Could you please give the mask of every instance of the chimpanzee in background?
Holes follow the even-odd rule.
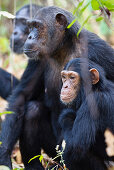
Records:
[[[13,52],[17,53],[18,54],[22,54],[23,52],[23,47],[25,42],[27,38],[29,33],[29,29],[27,23],[26,24],[27,19],[29,19],[34,16],[34,15],[38,9],[42,8],[43,7],[33,4],[32,4],[31,8],[30,5],[26,5],[24,6],[16,12],[16,18],[14,20],[14,30],[11,36],[10,41],[10,46]],[[12,90],[16,87],[19,82],[19,80],[15,77],[6,71],[0,68],[0,96],[5,99],[11,94]],[[29,10],[32,9],[32,11]]]
[[[19,80],[14,76],[1,68],[0,69],[0,95],[3,99],[7,99],[7,98],[11,93],[13,89],[14,88],[19,84]]]
[[[20,9],[16,12],[16,17],[13,22],[14,24],[14,29],[10,39],[10,46],[13,51],[14,52],[18,54],[22,54],[23,52],[23,47],[25,42],[27,38],[29,33],[29,29],[27,23],[26,24],[27,20],[28,19],[33,18],[36,12],[41,8],[43,7],[41,6],[39,6],[35,4],[32,4],[31,6],[28,4],[29,5],[25,5]]]
[[[15,113],[7,116],[2,126],[2,130],[1,137],[2,144],[0,148],[0,164],[8,165],[11,169],[11,162],[9,158],[14,145],[18,138],[20,138],[20,145],[22,157],[25,166],[27,170],[39,170],[43,169],[38,159],[35,159],[28,164],[29,159],[36,155],[40,154],[41,147],[43,148],[49,156],[53,156],[55,152],[54,146],[61,140],[60,137],[62,132],[58,120],[60,114],[62,110],[65,106],[60,102],[60,93],[62,84],[60,75],[62,70],[64,66],[70,59],[78,57],[82,57],[83,52],[87,49],[89,61],[93,61],[98,64],[102,66],[106,72],[106,76],[112,81],[114,81],[114,51],[106,42],[102,40],[96,35],[84,29],[81,32],[78,39],[76,35],[80,27],[77,22],[69,29],[67,29],[68,24],[74,19],[71,13],[57,7],[46,7],[39,10],[33,20],[28,21],[28,24],[31,29],[30,33],[25,43],[24,47],[24,51],[29,58],[28,65],[23,75],[19,84],[15,90],[9,100],[9,105],[8,110],[12,111]],[[86,40],[86,47],[85,49],[82,43]],[[46,112],[41,109],[42,107]],[[109,103],[108,99],[106,103]]]
[[[68,109],[64,109],[61,114],[59,119],[62,130],[62,135],[66,142],[66,147],[64,153],[64,159],[67,167],[71,170],[86,170],[84,169],[93,170],[106,170],[107,168],[104,161],[109,160],[108,156],[106,154],[106,146],[104,136],[104,132],[108,127],[114,134],[114,113],[114,97],[114,84],[106,79],[105,73],[101,67],[92,62],[87,63],[87,60],[79,58],[77,58],[70,61],[65,67],[61,74],[63,84],[60,96],[62,103],[66,104]]]

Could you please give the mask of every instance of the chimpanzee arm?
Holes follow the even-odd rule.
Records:
[[[24,113],[24,109],[26,101],[32,98],[33,92],[36,85],[37,83],[37,88],[41,90],[40,85],[41,87],[41,83],[40,79],[42,79],[43,73],[43,68],[42,64],[38,61],[31,60],[28,64],[28,65],[20,82],[16,89],[14,90],[12,95],[9,99],[9,105],[8,110],[14,112],[13,114],[7,115],[5,120],[2,124],[2,130],[1,134],[0,141],[2,141],[2,144],[0,148],[0,164],[2,164],[7,165],[6,161],[11,153],[13,147],[20,135],[23,123]],[[9,164],[8,166],[10,166]],[[36,90],[37,92],[37,89]]]
[[[67,130],[67,132],[72,130],[73,126],[76,116],[76,112],[72,109],[64,109],[60,115],[59,119],[59,123],[62,128],[63,133],[65,133]]]
[[[78,160],[84,156],[89,150],[91,146],[95,141],[95,138],[97,130],[99,127],[100,121],[98,115],[94,116],[96,115],[93,116],[94,113],[90,113],[90,108],[88,108],[88,104],[87,101],[84,101],[79,109],[76,113],[76,117],[73,123],[70,115],[71,113],[72,112],[67,113],[66,115],[67,117],[63,119],[63,135],[66,142],[66,146],[64,155],[65,159],[69,158],[68,154],[69,156],[70,154],[70,159],[66,161],[68,161]],[[90,102],[89,106],[91,105],[94,109],[94,106],[90,104],[93,104],[91,103]],[[71,128],[67,129],[69,128],[65,128],[69,126]],[[69,119],[68,121],[68,117],[69,115]],[[74,113],[72,111],[73,115]],[[68,122],[69,125],[67,125]],[[71,127],[72,125],[72,129]],[[61,122],[62,124],[62,121]],[[66,123],[65,122],[66,120]]]
[[[19,84],[19,80],[14,76],[6,71],[0,68],[0,95],[3,99],[7,99],[7,97],[11,94],[13,89]]]

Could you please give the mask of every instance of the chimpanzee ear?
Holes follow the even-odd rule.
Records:
[[[97,84],[99,81],[99,74],[98,70],[97,70],[94,68],[93,68],[89,70],[91,74],[92,84]]]
[[[59,13],[56,15],[56,23],[59,24],[59,25],[61,29],[65,29],[67,26],[67,19],[63,14]]]

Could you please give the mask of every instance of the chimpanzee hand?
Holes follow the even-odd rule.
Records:
[[[41,116],[39,114],[40,112],[39,111],[41,107],[41,104],[39,102],[35,101],[31,101],[27,103],[25,114],[26,119],[29,120],[33,119],[37,117],[37,118]],[[27,116],[26,114],[27,112]]]
[[[72,129],[74,121],[76,117],[76,113],[72,110],[74,109],[64,109],[61,114],[59,118],[59,122],[61,127],[62,127],[63,132],[67,131]]]

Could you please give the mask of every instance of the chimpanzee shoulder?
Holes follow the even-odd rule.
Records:
[[[19,81],[15,76],[9,73],[1,68],[0,69],[0,81],[1,79],[0,88],[0,95],[3,99],[7,99],[7,97],[11,94],[13,89],[18,85]]]

